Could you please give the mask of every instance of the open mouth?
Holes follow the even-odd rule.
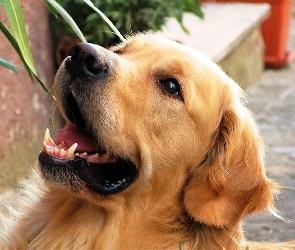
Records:
[[[84,182],[88,188],[102,195],[107,195],[119,193],[125,189],[133,183],[137,175],[137,169],[134,163],[127,159],[114,156],[110,154],[101,148],[92,140],[90,135],[85,133],[72,125],[67,125],[60,133],[54,142],[50,136],[49,131],[50,130],[46,129],[42,151],[39,157],[39,163],[43,176],[47,179],[56,181],[65,186],[70,182],[73,187],[73,182]]]

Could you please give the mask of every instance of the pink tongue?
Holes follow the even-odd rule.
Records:
[[[76,152],[97,152],[100,150],[98,146],[95,143],[89,136],[90,135],[85,134],[74,126],[72,125],[68,125],[62,129],[59,134],[56,140],[55,139],[55,144],[59,145],[59,144],[63,141],[68,148],[74,144],[75,143],[79,144],[78,145]]]

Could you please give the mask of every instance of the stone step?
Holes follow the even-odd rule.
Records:
[[[261,4],[237,3],[207,3],[202,5],[204,16],[203,20],[190,13],[185,13],[183,21],[184,25],[188,28],[190,34],[186,34],[174,18],[169,18],[162,32],[159,32],[159,35],[182,42],[184,44],[200,51],[206,55],[212,60],[221,66],[221,68],[243,87],[247,87],[259,79],[264,69],[264,63],[263,59],[264,51],[264,44],[261,32],[261,24],[266,17],[270,14],[270,5],[265,3]]]

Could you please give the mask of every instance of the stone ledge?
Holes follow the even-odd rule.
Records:
[[[218,64],[236,81],[242,86],[246,87],[258,79],[263,71],[264,67],[263,59],[264,49],[264,45],[260,30],[262,21],[270,14],[270,6],[266,4],[230,3],[223,4],[209,3],[203,5],[203,9],[205,16],[203,20],[190,13],[185,14],[183,20],[184,24],[189,30],[191,34],[186,34],[181,28],[175,19],[169,18],[162,32],[157,34],[162,36],[183,42],[184,44],[200,51],[206,55],[212,60]],[[255,71],[255,75],[250,76]],[[249,77],[244,77],[246,73]]]

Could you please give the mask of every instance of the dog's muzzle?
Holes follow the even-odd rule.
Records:
[[[72,123],[78,127],[85,127],[85,120],[82,114],[81,109],[83,108],[85,100],[81,100],[81,95],[85,99],[90,99],[90,96],[96,89],[101,88],[109,82],[111,77],[112,60],[110,55],[101,48],[98,49],[93,45],[86,43],[79,43],[70,49],[69,56],[65,59],[63,72],[66,76],[62,83],[63,87],[59,90],[61,93],[61,102],[66,116]]]
[[[97,49],[93,45],[85,43],[80,43],[71,49],[62,69],[62,76],[58,79],[59,103],[64,111],[64,113],[70,123],[62,130],[55,141],[52,140],[48,131],[46,131],[44,141],[42,152],[39,156],[39,163],[43,176],[48,180],[57,182],[67,187],[70,186],[73,191],[78,192],[81,186],[86,186],[90,189],[102,195],[107,195],[119,193],[132,184],[137,176],[138,171],[134,163],[124,156],[118,156],[115,149],[111,152],[107,152],[104,145],[99,145],[99,141],[92,132],[92,127],[85,114],[89,112],[89,106],[97,105],[95,100],[90,98],[94,89],[99,87],[109,80],[110,72],[111,58],[104,49]]]

